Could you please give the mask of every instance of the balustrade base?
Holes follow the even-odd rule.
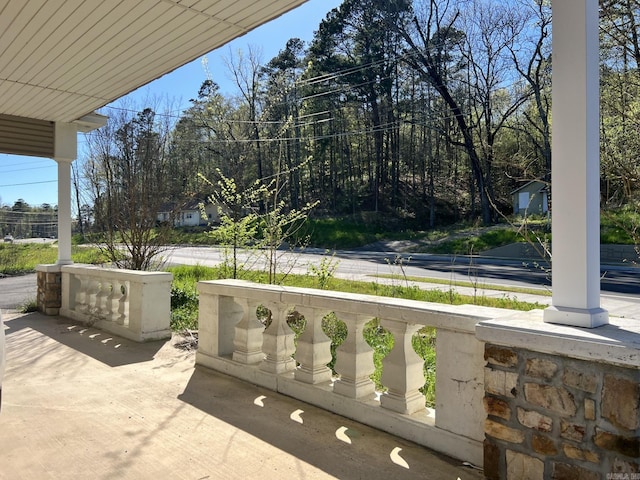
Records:
[[[332,379],[332,372],[326,367],[323,369],[319,369],[316,371],[309,371],[299,368],[295,371],[295,376],[296,380],[309,384],[317,384],[326,382],[330,382]]]
[[[425,409],[411,415],[394,412],[381,407],[379,402],[373,394],[366,400],[351,398],[334,393],[334,383],[330,381],[316,384],[309,384],[296,380],[293,372],[278,375],[260,370],[259,366],[248,366],[235,362],[229,357],[212,356],[199,350],[196,354],[196,367],[211,369],[288,396],[389,433],[457,458],[464,452],[465,460],[479,466],[483,465],[483,442],[458,435],[437,427],[435,423],[435,410]]]
[[[351,398],[366,399],[375,396],[375,386],[371,380],[368,377],[355,382],[348,380],[340,379],[336,380],[334,387],[334,393]]]
[[[256,352],[241,352],[236,350],[233,354],[233,361],[240,363],[249,365],[261,363],[264,359],[265,355],[262,351]]]
[[[286,360],[272,360],[267,357],[263,361],[260,365],[260,370],[270,373],[279,374],[290,372],[294,371],[296,367],[295,359],[290,358]]]
[[[384,393],[380,399],[381,404],[387,409],[403,414],[413,414],[423,409],[425,403],[424,396],[420,393],[409,397],[399,396],[388,393]]]
[[[144,332],[137,332],[132,330],[125,326],[99,318],[88,318],[89,315],[73,310],[61,308],[59,314],[62,316],[81,323],[81,324],[99,329],[125,338],[137,342],[142,342],[162,340],[170,338],[172,333],[170,329],[165,329],[156,331]]]

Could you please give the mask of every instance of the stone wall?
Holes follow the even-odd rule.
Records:
[[[588,480],[613,479],[640,480],[640,370],[602,363],[536,352],[527,349],[485,344],[485,393],[484,404],[486,412],[484,470],[487,479],[573,479]]]
[[[61,307],[61,273],[59,265],[39,265],[36,267],[37,277],[37,306],[39,311],[47,315],[58,315]]]

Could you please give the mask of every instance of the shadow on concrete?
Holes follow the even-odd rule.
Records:
[[[5,335],[11,335],[27,329],[32,329],[55,341],[96,360],[112,367],[150,361],[164,345],[167,341],[158,341],[143,343],[134,342],[94,328],[84,326],[67,318],[46,316],[40,313],[34,312],[26,314],[21,314],[6,324]],[[35,356],[46,355],[48,348],[42,337],[25,335],[16,335],[16,340],[19,344],[21,351],[28,352],[28,356],[33,360]]]
[[[464,466],[459,461],[440,455],[420,446],[331,413],[297,400],[202,367],[196,367],[183,393],[178,398],[206,413],[294,456],[337,478],[390,479],[442,479],[449,478],[462,480],[483,478],[480,471]]]

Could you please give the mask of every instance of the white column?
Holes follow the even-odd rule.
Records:
[[[553,293],[552,306],[544,311],[544,322],[592,328],[608,323],[608,312],[600,307],[599,168],[599,67],[598,0],[554,0],[552,4],[553,14],[553,59],[552,96],[553,104],[552,219],[552,287]]]
[[[77,155],[77,126],[73,124],[63,123],[55,123],[55,130],[54,158],[58,165],[58,259],[57,264],[64,265],[73,263],[71,257],[71,164],[75,159]]]
[[[70,169],[71,163],[63,160],[56,160],[58,167],[58,257],[57,264],[61,265],[72,264],[71,253],[71,188]]]

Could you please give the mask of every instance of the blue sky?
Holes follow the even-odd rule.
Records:
[[[263,62],[267,61],[276,55],[285,45],[288,39],[298,37],[305,41],[310,41],[320,22],[330,10],[342,4],[341,0],[309,0],[306,4],[258,28],[225,46],[206,55],[208,62],[208,68],[213,78],[225,93],[233,93],[231,82],[226,78],[226,69],[223,58],[240,49],[246,50],[248,45],[261,47]],[[12,206],[17,199],[21,198],[31,205],[40,205],[44,203],[57,204],[57,170],[55,161],[46,158],[28,157],[0,154],[0,204]],[[133,105],[140,106],[148,98],[164,98],[181,107],[188,107],[189,99],[195,97],[201,84],[206,78],[201,58],[190,63],[128,95]],[[80,152],[83,139],[80,134],[78,138]]]

